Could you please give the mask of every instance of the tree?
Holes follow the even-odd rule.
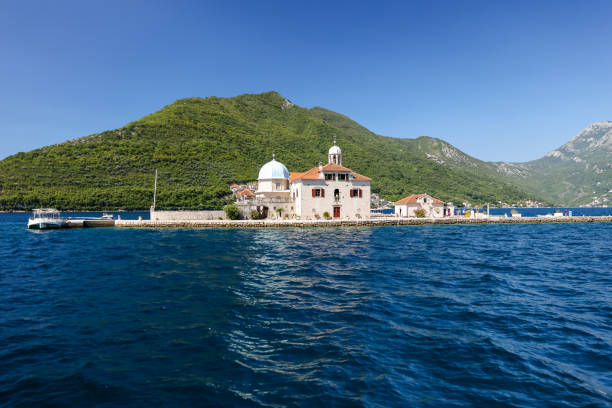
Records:
[[[228,219],[232,220],[236,220],[240,218],[240,213],[239,208],[232,204],[228,204],[223,207],[223,209]]]

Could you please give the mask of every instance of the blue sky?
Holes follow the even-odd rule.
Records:
[[[69,1],[5,2],[0,18],[0,157],[125,125],[182,97],[231,96],[275,90],[302,107],[322,106],[348,116],[377,133],[397,137],[431,136],[440,138],[482,160],[528,161],[560,146],[592,122],[612,119],[612,1],[401,1],[397,2],[265,1]]]

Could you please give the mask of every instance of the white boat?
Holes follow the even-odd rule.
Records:
[[[60,211],[53,209],[33,209],[33,215],[28,221],[28,229],[55,229],[62,228],[66,225],[66,221],[61,217]]]
[[[103,214],[100,218],[100,219],[105,220],[110,220],[114,219],[114,215],[113,214],[103,213]]]

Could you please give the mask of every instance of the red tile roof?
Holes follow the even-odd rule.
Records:
[[[332,163],[329,163],[323,166],[323,171],[334,171],[347,172],[351,172],[351,170],[343,166]]]
[[[247,189],[244,190],[240,191],[237,195],[237,197],[245,196],[249,196],[251,197],[256,195],[251,191]]]
[[[365,176],[354,172],[350,169],[333,163],[328,163],[322,167],[322,172],[348,172],[352,175],[354,180],[365,181],[371,181],[371,178]],[[312,168],[305,172],[297,173],[299,172],[290,173],[290,182],[297,180],[319,180],[323,178],[319,177],[320,171],[319,166]]]
[[[290,178],[289,180],[290,182],[298,178],[304,174],[303,172],[290,172]]]
[[[353,172],[351,173],[354,178],[354,180],[371,181],[372,179],[366,176]]]
[[[395,202],[395,204],[415,204],[417,203],[417,199],[427,195],[428,194],[414,194]],[[436,198],[432,197],[431,197],[434,204],[444,204],[444,202]]]
[[[315,167],[305,172],[299,173],[294,173],[295,177],[291,176],[289,181],[302,180],[316,180],[320,179],[319,176],[319,167]]]

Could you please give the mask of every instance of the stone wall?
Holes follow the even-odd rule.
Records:
[[[209,211],[150,211],[150,219],[154,221],[189,221],[212,220],[227,219],[226,215],[224,211],[216,210]]]
[[[244,201],[236,202],[235,204],[239,209],[242,219],[251,219],[251,211],[255,210],[259,207],[268,207],[268,214],[267,219],[271,220],[274,219],[295,219],[294,203],[293,201],[285,200],[246,200]],[[277,212],[278,209],[282,209],[282,214]]]
[[[289,227],[308,227],[357,226],[385,226],[408,225],[463,225],[486,224],[516,224],[539,223],[573,223],[596,222],[612,222],[612,216],[592,216],[590,217],[527,217],[515,219],[502,217],[492,217],[480,219],[457,217],[433,218],[402,218],[388,217],[377,219],[347,220],[237,220],[233,221],[227,220],[192,220],[170,221],[130,220],[118,220],[114,222],[116,227],[169,228],[200,228],[204,227],[221,228],[236,228]]]

